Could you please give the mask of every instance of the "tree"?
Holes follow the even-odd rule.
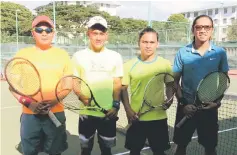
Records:
[[[228,40],[237,41],[237,19],[231,23],[233,24],[229,26],[228,27],[227,36]]]
[[[172,14],[168,19],[167,21],[176,22],[182,22],[187,23],[188,21],[189,20],[185,18],[183,14]]]
[[[56,14],[56,22],[57,36],[62,36],[67,37],[73,39],[71,38],[79,37],[79,34],[81,34],[85,32],[87,28],[86,25],[89,19],[94,16],[99,15],[103,17],[107,20],[109,26],[110,38],[111,42],[115,43],[119,42],[121,43],[126,41],[131,42],[131,40],[136,40],[137,36],[137,32],[142,31],[140,30],[147,26],[146,21],[142,20],[138,20],[129,18],[120,19],[120,17],[116,16],[110,16],[107,12],[99,11],[96,7],[92,6],[89,6],[85,7],[81,5],[71,5],[67,6],[63,5],[59,5],[55,8]],[[52,6],[48,6],[44,11],[38,12],[38,14],[43,15],[41,14],[47,15],[52,18],[53,18],[52,10],[53,8]],[[136,32],[136,35],[131,35],[132,32]]]
[[[1,2],[1,32],[3,32],[6,34],[12,35],[16,33],[16,10],[20,10],[17,12],[18,18],[18,26],[19,32],[18,30],[19,35],[30,35],[31,23],[32,23],[33,15],[30,10],[26,8],[26,7],[19,4],[8,2]]]
[[[89,18],[98,15],[100,15],[106,18],[110,16],[109,14],[105,12],[101,12],[97,10],[94,6],[91,6],[85,7],[81,5],[71,5],[67,6],[63,5],[59,5],[55,8],[56,16],[56,27],[57,31],[62,33],[65,32],[74,32],[81,33],[85,31],[87,22],[88,22]],[[49,6],[43,11],[37,12],[39,16],[40,15],[46,15],[53,19],[53,7]]]
[[[166,34],[170,34],[166,36],[166,41],[179,41],[186,42],[188,37],[189,37],[190,31],[190,22],[189,24],[188,19],[185,18],[183,14],[173,14],[168,18],[165,28],[166,26]]]

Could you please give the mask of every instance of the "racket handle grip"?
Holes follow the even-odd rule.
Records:
[[[176,124],[177,129],[178,128],[182,128],[180,127],[187,121],[188,117],[186,116],[184,117],[183,117],[181,121],[180,120],[178,124]]]
[[[60,127],[62,124],[61,123],[57,118],[52,111],[49,111],[48,114],[49,117],[55,125],[56,127]]]

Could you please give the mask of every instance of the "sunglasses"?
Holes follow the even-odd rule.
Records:
[[[39,27],[36,27],[32,29],[34,30],[32,31],[36,31],[35,32],[40,34],[44,32],[42,31],[44,31],[48,34],[53,32],[55,30],[52,28],[48,28],[44,29]]]
[[[203,29],[204,27],[204,30],[208,31],[213,27],[210,25],[196,25],[195,28],[198,32],[199,31]]]

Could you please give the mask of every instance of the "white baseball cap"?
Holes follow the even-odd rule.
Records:
[[[107,22],[103,17],[99,16],[95,16],[91,18],[90,19],[87,24],[88,28],[89,28],[96,24],[99,24],[106,28],[108,27]]]

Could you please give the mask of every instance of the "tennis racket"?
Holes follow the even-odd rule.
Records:
[[[217,72],[212,72],[207,75],[199,82],[196,93],[194,103],[193,103],[197,108],[198,110],[202,110],[203,104],[201,103],[210,102],[221,101],[225,92],[228,88],[230,84],[230,80],[227,74],[226,73],[215,71]],[[178,128],[180,128],[188,119],[188,117],[186,116],[175,126]]]
[[[151,79],[150,79],[145,88],[143,99],[143,101],[137,115],[138,117],[139,118],[149,112],[155,110],[162,109],[166,109],[169,107],[163,107],[166,106],[168,104],[170,105],[173,101],[175,94],[174,78],[171,74],[167,73],[160,73],[156,75]],[[164,103],[157,103],[157,101],[161,100],[162,97],[164,101]]]
[[[39,73],[36,68],[29,60],[22,58],[17,57],[12,59],[6,64],[5,71],[5,76],[7,81],[10,86],[16,93],[30,98],[36,102],[42,101],[44,100],[43,95],[41,91],[41,79]],[[49,117],[56,126],[57,127],[61,126],[61,123],[51,111],[48,111],[48,115]],[[40,94],[41,99],[38,101],[37,100],[33,98],[33,97],[37,95]]]
[[[78,77],[74,76],[63,76],[65,77],[61,78],[57,84],[55,91],[55,94],[58,101],[63,104],[65,108],[71,111],[79,114],[79,111],[82,110],[100,111],[107,115],[108,111],[100,106],[96,100],[91,89],[87,83],[85,81]],[[118,117],[115,118],[118,119]]]

